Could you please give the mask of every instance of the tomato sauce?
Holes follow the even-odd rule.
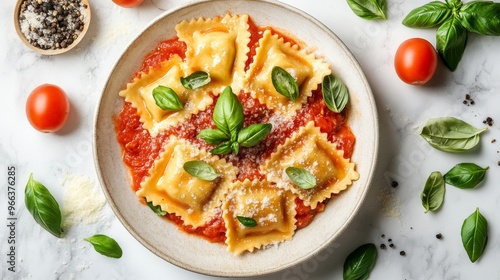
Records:
[[[238,156],[232,155],[221,156],[240,169],[236,180],[255,179],[265,179],[259,167],[277,148],[281,144],[296,131],[310,121],[315,123],[331,142],[336,143],[338,149],[343,150],[345,158],[350,158],[354,148],[355,138],[346,122],[347,114],[346,110],[341,114],[330,111],[322,98],[321,87],[319,87],[297,113],[296,117],[289,121],[273,121],[274,112],[258,101],[252,98],[250,94],[242,92],[237,96],[244,107],[245,126],[257,123],[273,122],[273,131],[255,147],[240,149]],[[218,97],[213,96],[214,103],[185,122],[164,131],[153,137],[143,128],[136,110],[130,103],[125,102],[122,110],[115,120],[115,128],[118,141],[122,147],[123,161],[129,169],[132,179],[132,190],[137,191],[140,187],[141,181],[148,175],[148,171],[152,166],[170,135],[185,139],[208,150],[214,148],[204,141],[196,137],[201,130],[207,128],[215,128],[212,118],[213,110]],[[134,76],[134,78],[151,69],[160,67],[161,63],[175,54],[185,58],[186,45],[175,36],[174,38],[160,42],[156,48],[146,56],[139,70]],[[202,227],[195,228],[183,224],[182,219],[174,214],[167,214],[165,218],[175,223],[185,232],[201,236],[213,242],[225,242],[225,230],[223,216],[219,213]],[[302,200],[296,197],[296,223],[297,229],[303,228],[312,222],[316,214],[323,211],[328,200],[320,203],[314,210],[303,204]],[[250,51],[246,69],[251,63],[263,31],[250,20],[251,39],[249,45]],[[285,41],[294,42],[290,37]]]

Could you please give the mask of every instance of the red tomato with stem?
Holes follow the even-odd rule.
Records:
[[[433,76],[437,67],[438,57],[435,49],[427,40],[420,38],[413,38],[405,41],[400,45],[395,55],[394,64],[396,72],[402,81],[409,84],[416,85],[422,85],[428,82]]]
[[[129,8],[137,7],[137,6],[141,5],[144,1],[145,0],[112,0],[114,3],[122,7]]]
[[[62,128],[67,120],[70,110],[70,104],[66,94],[60,87],[50,84],[44,84],[39,86],[32,91],[28,97],[26,103],[26,115],[31,125],[38,130],[45,133],[54,132]]]

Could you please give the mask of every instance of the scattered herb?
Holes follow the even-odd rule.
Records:
[[[310,189],[315,187],[317,182],[316,183],[316,178],[308,171],[304,169],[295,167],[288,167],[285,171],[289,178],[291,179],[294,184],[303,189]]]
[[[160,85],[155,88],[152,93],[154,99],[157,106],[164,110],[179,110],[183,109],[183,106],[174,90],[168,87]]]
[[[189,89],[195,89],[203,86],[211,82],[211,78],[209,74],[209,73],[202,71],[197,71],[186,77],[182,77],[181,76],[180,81],[184,88]]]
[[[493,124],[493,119],[491,117],[487,117],[486,120],[483,121],[483,124],[487,124],[488,126],[492,126]]]
[[[299,93],[299,88],[297,83],[294,77],[284,69],[276,65],[272,70],[272,83],[277,92],[282,95],[288,98],[294,103],[298,97]]]
[[[184,163],[183,167],[186,172],[191,175],[197,178],[207,181],[212,181],[219,177],[219,175],[213,167],[205,161],[196,160],[194,161],[189,161],[185,163]]]
[[[430,119],[423,128],[420,135],[432,146],[437,149],[448,152],[463,152],[471,149],[479,143],[481,133],[487,129],[478,129],[463,121],[452,117],[445,117],[440,118]]]
[[[350,7],[355,14],[360,17],[367,20],[381,19],[386,20],[387,18],[386,13],[387,5],[386,0],[347,0],[347,2]]]
[[[447,184],[463,189],[470,189],[475,188],[478,184],[482,182],[489,167],[483,168],[473,163],[461,163],[456,165],[449,171],[444,175],[444,179]]]
[[[25,189],[25,203],[26,207],[32,215],[36,222],[46,230],[55,236],[59,238],[63,235],[63,230],[61,225],[62,217],[59,205],[48,189],[39,182],[33,179],[33,175],[31,173]]]
[[[99,234],[97,234],[87,238],[84,238],[84,240],[90,242],[93,246],[96,251],[101,254],[108,257],[115,258],[121,258],[121,257],[123,253],[121,248],[117,242],[112,238],[105,235]]]
[[[151,210],[159,216],[164,216],[168,214],[166,211],[163,211],[160,205],[156,205],[156,207],[150,200],[147,204]]]
[[[486,246],[488,238],[488,225],[487,221],[481,213],[477,207],[476,211],[469,216],[469,217],[465,219],[461,229],[461,234],[463,245],[468,255],[470,260],[474,263],[482,254]]]
[[[377,251],[375,245],[371,243],[369,243],[361,246],[348,255],[344,263],[343,272],[343,280],[349,280],[368,279],[369,275],[375,264],[377,259]]]
[[[328,108],[335,113],[339,113],[343,111],[349,100],[349,92],[345,84],[338,78],[332,74],[324,77],[322,85],[322,92],[323,98]]]
[[[427,180],[424,188],[421,195],[422,204],[426,211],[425,212],[438,210],[442,204],[444,200],[445,190],[445,183],[442,174],[437,171],[431,173]]]
[[[466,94],[464,100],[463,99],[463,104],[468,106],[473,105],[475,105],[475,101],[471,98],[470,94]]]
[[[257,223],[255,219],[247,217],[239,216],[236,217],[239,222],[246,227],[256,227],[257,225]]]

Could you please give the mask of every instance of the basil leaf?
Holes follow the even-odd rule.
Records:
[[[238,133],[242,127],[244,118],[243,112],[243,108],[237,97],[232,91],[231,87],[227,86],[223,91],[219,97],[214,109],[213,118],[214,122],[218,129],[224,133],[228,137],[233,141],[236,141]]]
[[[217,129],[204,129],[196,136],[206,141],[208,144],[213,145],[217,145],[221,143],[229,140],[229,137],[224,134],[221,130]]]
[[[97,234],[87,238],[84,238],[84,240],[90,242],[93,246],[96,251],[101,254],[108,257],[115,258],[121,258],[123,253],[121,248],[117,242],[112,238],[105,235],[99,234]]]
[[[448,6],[449,7],[453,9],[454,8],[458,10],[463,5],[461,0],[446,0],[446,2]]]
[[[480,138],[479,134],[486,130],[486,128],[482,129],[478,129],[463,121],[452,117],[440,118],[430,119],[423,128],[420,135],[432,146],[437,149],[448,152],[463,152],[469,150],[478,144]]]
[[[294,184],[303,189],[310,189],[316,186],[316,178],[311,173],[304,169],[300,168],[292,167],[288,167],[285,171],[288,176],[292,181]]]
[[[500,3],[496,3],[489,1],[482,2],[478,1],[472,1],[464,4],[460,11],[460,22],[467,30],[484,35],[500,36]]]
[[[294,103],[298,97],[299,93],[299,88],[297,83],[294,77],[284,69],[276,65],[272,70],[272,82],[275,89],[278,93],[288,98]]]
[[[419,28],[431,28],[437,26],[441,24],[445,21],[452,16],[452,10],[445,3],[438,1],[434,1],[413,10],[407,15],[403,21],[404,26]]]
[[[427,213],[429,211],[435,211],[439,209],[443,202],[445,193],[445,183],[442,174],[437,171],[431,173],[427,180],[424,188],[421,195],[422,204],[426,211],[424,212]]]
[[[180,81],[184,88],[189,89],[195,89],[203,86],[211,82],[211,78],[209,74],[209,73],[202,71],[197,71],[186,77],[182,77],[181,76]]]
[[[457,67],[464,53],[468,37],[467,30],[463,27],[458,19],[454,18],[451,18],[446,21],[437,29],[436,36],[436,48],[440,56],[444,62],[447,67],[452,71],[456,70]]]
[[[157,106],[164,110],[179,110],[183,109],[183,106],[174,90],[168,87],[159,85],[155,88],[152,93],[154,99]]]
[[[196,160],[194,161],[189,161],[185,163],[184,163],[183,167],[186,172],[191,175],[197,178],[207,181],[212,181],[219,177],[219,175],[213,167],[209,164],[204,161]]]
[[[444,179],[447,184],[463,189],[470,189],[475,188],[478,184],[482,182],[489,167],[483,168],[473,163],[461,163],[456,165],[449,171],[444,175]]]
[[[234,141],[236,142],[231,142],[230,149],[237,155],[239,152],[239,146],[240,146],[238,142]]]
[[[332,74],[324,77],[322,85],[322,92],[323,98],[328,108],[332,111],[336,113],[340,113],[345,107],[349,100],[349,92],[345,84],[338,78]]]
[[[355,14],[360,17],[367,20],[380,19],[387,20],[386,13],[386,9],[387,5],[386,0],[347,0],[347,2],[350,7]]]
[[[231,144],[233,143],[230,141],[223,143],[217,147],[211,150],[210,149],[210,153],[214,154],[223,155],[230,154],[232,151]]]
[[[236,217],[239,222],[246,227],[256,227],[258,225],[255,219],[247,217],[239,216]]]
[[[61,225],[62,217],[59,205],[48,189],[39,182],[33,179],[33,175],[31,173],[25,189],[25,203],[26,207],[37,223],[50,233],[59,238],[63,235],[63,230]]]
[[[160,205],[156,205],[156,206],[150,201],[148,202],[147,203],[147,204],[151,210],[159,216],[164,216],[168,213],[165,211],[163,211]]]
[[[348,255],[344,263],[343,270],[343,280],[353,280],[368,279],[369,275],[375,264],[377,259],[377,250],[375,245],[371,243],[362,245]]]
[[[242,129],[238,134],[238,138],[237,140],[240,145],[244,147],[252,147],[256,145],[261,141],[269,134],[272,129],[272,124],[254,124],[249,126]]]
[[[481,213],[480,213],[478,208],[475,209],[477,210],[464,220],[461,230],[461,236],[464,247],[468,255],[470,260],[474,263],[482,254],[486,246],[488,238],[488,225],[487,221]]]

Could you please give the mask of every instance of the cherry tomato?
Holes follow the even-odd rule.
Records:
[[[26,103],[26,115],[31,125],[36,129],[44,133],[56,131],[63,127],[68,117],[70,109],[70,104],[65,92],[58,86],[50,84],[44,84],[39,86],[32,91],[28,97]]]
[[[395,55],[394,63],[395,69],[400,79],[406,83],[414,85],[422,85],[429,81],[433,76],[437,67],[438,59],[437,53],[431,43],[424,39],[420,38],[413,38],[405,41],[400,45]]]
[[[143,0],[112,0],[114,3],[120,6],[127,8],[131,8],[136,7],[140,5],[145,1]]]

